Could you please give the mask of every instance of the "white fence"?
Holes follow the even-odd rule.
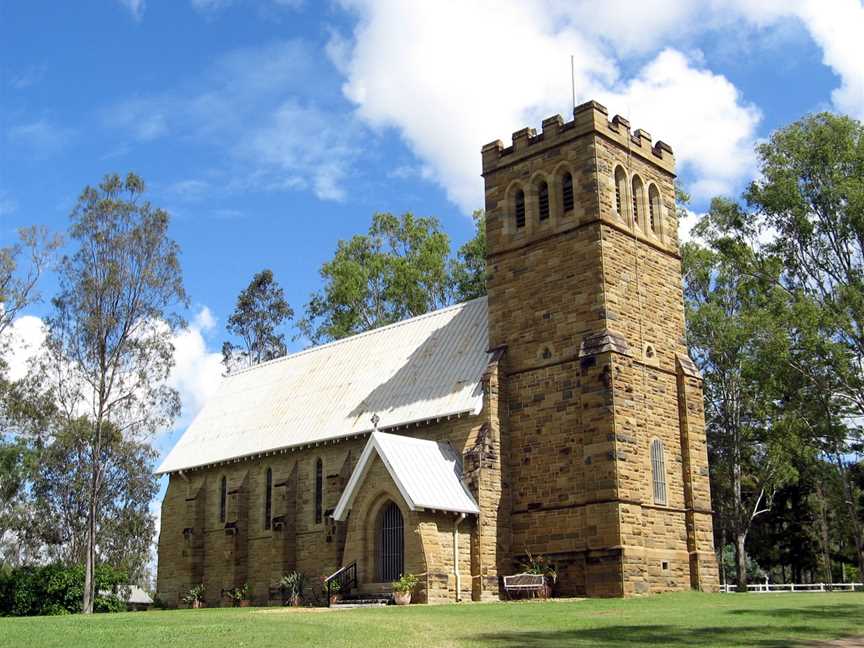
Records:
[[[842,591],[864,591],[864,583],[822,583],[800,584],[774,584],[764,583],[762,584],[750,584],[747,586],[748,592],[767,593],[796,592],[819,592]],[[722,586],[720,591],[726,593],[732,593],[737,592],[737,586],[733,584],[727,584]]]

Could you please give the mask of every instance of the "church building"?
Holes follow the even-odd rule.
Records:
[[[688,589],[717,590],[718,574],[714,552],[701,376],[687,354],[671,148],[617,115],[610,120],[604,106],[592,101],[575,108],[572,122],[557,116],[544,120],[540,134],[527,127],[513,134],[510,147],[496,141],[482,148],[487,240],[487,296],[229,374],[156,471],[171,476],[162,507],[157,590],[161,602],[173,607],[192,586],[204,583],[208,605],[227,605],[222,592],[247,583],[254,605],[273,603],[281,576],[298,569],[319,589],[320,579],[350,565],[356,572],[356,592],[381,592],[404,572],[420,576],[413,600],[432,603],[496,599],[502,596],[502,576],[518,573],[528,555],[542,555],[557,564],[559,594],[610,597]]]

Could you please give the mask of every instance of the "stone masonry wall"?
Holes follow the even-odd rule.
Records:
[[[374,583],[374,512],[370,508],[387,495],[402,508],[406,524],[406,570],[425,575],[419,599],[437,602],[456,599],[452,560],[452,536],[453,514],[409,512],[387,474],[378,467],[366,477],[347,523],[336,523],[330,516],[368,439],[363,437],[171,475],[162,507],[157,589],[159,598],[167,605],[178,605],[180,597],[193,585],[204,581],[208,606],[228,605],[221,591],[248,582],[253,603],[261,605],[274,601],[270,594],[285,573],[298,568],[311,582],[309,595],[315,595],[321,579],[352,560],[358,560],[361,583]],[[478,521],[471,516],[459,525],[462,598],[497,596],[499,565],[509,563],[506,529],[498,529],[509,524],[508,511],[498,512],[507,487],[501,480],[497,365],[492,365],[484,382],[485,395],[482,413],[399,430],[395,433],[449,442],[463,455],[477,449],[482,429],[492,455],[499,457],[482,469],[474,496],[490,505],[481,518],[482,534],[478,532]],[[314,495],[315,463],[320,457],[324,470],[324,520],[316,523]],[[223,475],[229,483],[227,522],[236,524],[229,534],[219,516],[219,487]],[[265,528],[266,468],[273,470],[272,528]]]
[[[679,378],[679,357],[687,357],[674,195],[674,161],[669,147],[642,131],[630,132],[629,122],[617,116],[610,122],[604,108],[591,101],[575,110],[573,122],[564,124],[560,117],[544,120],[541,135],[527,128],[514,134],[511,148],[496,142],[483,148],[487,220],[490,345],[506,347],[506,403],[511,447],[513,553],[516,561],[528,552],[545,553],[562,565],[561,591],[600,596],[613,596],[696,587],[711,588],[713,549],[710,545],[710,496],[707,492],[707,457],[701,413],[701,384],[697,377]],[[654,502],[649,443],[656,438],[664,444],[667,502]],[[561,169],[572,172],[575,204],[573,212],[563,212]],[[538,182],[549,184],[550,219],[539,221]],[[526,226],[516,227],[514,195],[520,188],[526,195]],[[634,213],[632,188],[642,186]],[[660,196],[649,209],[649,189]],[[615,171],[626,179],[616,184]]]

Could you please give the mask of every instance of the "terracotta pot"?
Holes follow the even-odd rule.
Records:
[[[295,595],[290,597],[290,605],[293,607],[300,607],[301,603],[301,600],[299,595]]]
[[[193,600],[190,607],[193,609],[197,609],[201,607],[201,602],[197,600]]]
[[[243,608],[247,607],[250,607],[251,603],[251,601],[247,599],[243,599],[239,601],[239,607]]]
[[[394,601],[396,605],[409,605],[411,601],[411,592],[409,591],[407,592],[394,592]]]
[[[341,595],[339,594],[332,594],[329,599],[331,605],[337,603],[341,600]]]

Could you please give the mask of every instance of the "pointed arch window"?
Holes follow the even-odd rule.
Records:
[[[391,500],[382,510],[378,524],[377,552],[378,564],[377,569],[379,582],[389,582],[400,578],[404,572],[404,523],[402,514],[399,507]]]
[[[225,523],[226,519],[227,497],[227,478],[224,476],[222,476],[220,482],[220,501],[219,518],[221,523]]]
[[[624,218],[624,202],[626,194],[626,174],[624,170],[620,165],[615,170],[614,178],[615,192],[615,209],[619,217]]]
[[[265,489],[266,487],[265,496],[264,527],[265,531],[271,529],[272,523],[272,489],[273,483],[272,474],[272,470],[269,466],[266,472]]]
[[[656,185],[652,184],[649,187],[649,199],[648,203],[649,213],[649,224],[652,232],[656,234],[659,233],[659,227],[661,208],[660,195]]]
[[[572,176],[569,172],[565,172],[562,177],[562,203],[564,213],[574,210],[574,205],[573,182]]]
[[[316,460],[315,471],[315,506],[314,519],[316,524],[321,523],[323,519],[323,463],[320,458]]]
[[[549,196],[548,185],[546,181],[541,181],[538,186],[538,196],[539,220],[543,221],[548,219],[550,215]]]
[[[632,200],[633,220],[635,224],[639,225],[644,214],[643,203],[644,199],[643,194],[643,184],[639,176],[634,176],[632,182]]]
[[[524,191],[522,189],[518,189],[515,194],[515,223],[517,228],[521,228],[525,226],[526,222],[525,199]]]
[[[667,505],[667,497],[665,463],[664,450],[662,441],[658,439],[654,439],[651,443],[650,448],[654,503],[660,505]]]

